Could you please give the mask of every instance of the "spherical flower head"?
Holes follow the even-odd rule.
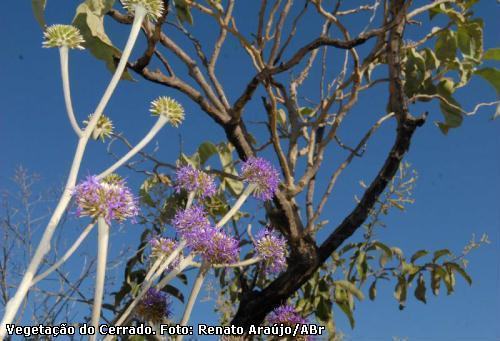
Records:
[[[202,231],[193,237],[192,247],[194,252],[200,253],[203,259],[207,261],[211,264],[229,264],[237,262],[239,251],[239,244],[237,240],[230,236],[212,227]]]
[[[277,189],[279,182],[279,172],[273,167],[271,163],[264,159],[259,157],[251,157],[246,161],[244,162],[241,169],[244,181],[257,185],[254,191],[254,196],[263,201],[272,199],[274,194]]]
[[[149,242],[151,249],[151,257],[155,259],[161,258],[161,257],[165,258],[169,256],[177,247],[177,242],[169,238],[157,237],[153,237]],[[177,256],[170,264],[168,268],[170,270],[178,265],[181,257]]]
[[[140,6],[145,9],[147,13],[147,17],[154,21],[155,21],[162,15],[164,8],[162,0],[121,0],[122,4],[129,13],[134,14],[135,12],[135,6]]]
[[[295,308],[288,304],[280,306],[272,311],[267,320],[270,325],[277,324],[283,324],[287,326],[294,326],[297,324],[306,324],[307,322],[301,315],[296,312]]]
[[[74,193],[77,205],[76,216],[89,216],[93,218],[102,217],[109,223],[113,220],[121,223],[129,218],[133,218],[138,215],[138,205],[136,199],[128,187],[126,187],[125,183],[119,176],[112,174],[101,180],[94,176],[90,176],[74,188]]]
[[[188,245],[193,242],[193,237],[209,228],[210,228],[210,222],[203,207],[197,205],[193,205],[185,210],[180,210],[176,213],[172,222],[173,226],[183,239],[187,240]]]
[[[66,47],[72,49],[76,48],[79,49],[85,49],[81,44],[85,42],[79,30],[75,27],[71,25],[62,25],[58,24],[50,26],[46,29],[44,33],[44,37],[45,41],[43,42],[42,46],[46,48],[59,47]]]
[[[138,304],[136,310],[136,315],[143,320],[148,322],[150,321],[154,323],[160,323],[170,316],[171,312],[170,309],[171,303],[166,294],[151,287],[145,294]]]
[[[183,189],[189,192],[195,192],[197,196],[204,197],[210,197],[215,194],[216,190],[214,179],[211,175],[209,175],[204,172],[194,168],[190,165],[186,165],[181,167],[177,169],[176,175],[177,179],[177,184],[175,187],[176,192],[179,193]]]
[[[255,248],[258,255],[264,260],[266,273],[278,273],[282,271],[286,268],[286,262],[287,246],[286,239],[267,228],[258,233],[256,236],[256,241]]]
[[[181,124],[184,119],[184,109],[180,103],[169,97],[163,96],[154,100],[151,104],[150,112],[154,115],[162,115],[166,117],[172,126],[177,127]]]
[[[101,115],[98,120],[96,125],[93,131],[92,132],[92,138],[95,140],[100,139],[103,143],[107,137],[108,139],[113,133],[114,127],[112,122],[109,117],[105,116],[106,115]],[[90,121],[93,115],[89,115],[88,119],[84,121],[83,122],[86,127]]]

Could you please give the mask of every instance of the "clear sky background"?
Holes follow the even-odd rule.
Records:
[[[388,340],[395,336],[431,340],[496,340],[500,338],[499,230],[500,226],[499,193],[500,187],[499,130],[500,120],[491,121],[493,108],[481,109],[478,114],[465,120],[463,126],[445,136],[431,123],[442,118],[436,105],[431,105],[429,122],[416,133],[411,150],[406,159],[420,174],[414,194],[415,202],[405,213],[393,212],[385,221],[389,228],[378,232],[378,238],[388,244],[400,246],[408,255],[422,248],[430,250],[446,247],[459,253],[473,234],[487,233],[492,243],[474,252],[470,257],[469,272],[474,280],[471,288],[459,278],[455,293],[448,297],[442,291],[439,297],[433,297],[428,289],[428,302],[425,306],[411,297],[405,310],[400,312],[392,294],[395,283],[379,285],[377,301],[358,304],[355,312],[356,328],[352,331],[345,316],[335,310],[337,327],[350,338]],[[17,165],[22,165],[42,176],[41,189],[61,185],[65,180],[77,141],[66,117],[60,81],[57,50],[41,49],[42,33],[32,14],[29,1],[10,1],[0,13],[0,31],[3,37],[0,58],[0,188],[12,188],[11,178]],[[112,118],[118,131],[123,131],[131,141],[137,141],[156,120],[147,112],[151,100],[160,95],[173,95],[185,104],[187,115],[186,123],[178,130],[166,128],[157,136],[158,156],[163,160],[173,163],[179,151],[179,136],[183,136],[183,150],[190,155],[202,141],[218,142],[224,140],[224,133],[197,108],[173,91],[136,78],[137,82],[121,82],[105,113]],[[361,193],[358,180],[370,181],[381,164],[381,157],[392,143],[394,126],[389,123],[377,133],[364,158],[355,161],[343,176],[326,210],[332,228],[355,206],[354,195]],[[94,109],[110,77],[103,64],[84,52],[72,52],[70,56],[70,73],[75,111],[82,121]],[[368,126],[385,110],[386,86],[361,99],[339,134],[346,142],[354,144]],[[248,60],[238,57],[238,44],[229,39],[219,62],[218,73],[232,100],[239,94],[253,73]],[[475,13],[485,20],[485,48],[498,46],[498,6],[494,0],[482,0]],[[493,101],[496,97],[494,90],[481,79],[474,79],[469,87],[457,96],[465,109],[470,111],[479,101]],[[92,143],[82,166],[80,176],[98,172],[113,161],[101,143]],[[77,1],[48,0],[47,23],[69,23],[73,17]],[[114,255],[123,246],[135,247],[142,226],[126,226],[115,231],[111,251]],[[258,10],[252,1],[238,1],[236,14],[244,33],[255,25],[248,18]],[[192,317],[192,322],[216,323],[217,317],[212,311],[213,301],[199,303]],[[217,33],[212,23],[196,15],[194,31],[199,40],[212,39]],[[108,33],[117,47],[122,47],[128,33],[128,28],[113,23],[107,18]],[[244,113],[249,120],[261,120],[265,116],[257,95],[255,103]],[[301,27],[297,46],[317,30],[310,18]],[[121,174],[127,177],[136,191],[143,178],[122,169]],[[76,236],[81,222],[72,222],[76,226],[67,229],[69,241]],[[91,237],[84,246],[88,252],[94,251],[95,240]],[[343,157],[331,153],[325,161],[333,164]],[[137,56],[144,48],[143,37],[133,55]],[[313,96],[318,87],[310,87],[308,95]],[[181,306],[176,305],[176,315],[182,314]],[[76,306],[86,315],[87,306]],[[350,26],[363,25],[361,19]],[[114,273],[121,278],[122,268]],[[256,137],[263,134],[255,130]],[[361,238],[359,232],[353,240]]]

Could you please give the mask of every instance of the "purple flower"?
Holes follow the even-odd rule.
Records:
[[[212,264],[229,264],[237,262],[239,251],[238,241],[232,237],[212,227],[203,231],[194,237],[192,244],[193,251],[201,254],[202,258]]]
[[[193,238],[196,238],[197,235],[206,230],[210,228],[210,222],[206,215],[205,210],[200,206],[196,205],[192,205],[191,207],[184,210],[181,210],[176,213],[172,223],[174,227],[183,239],[187,240],[188,244],[189,245],[193,243]]]
[[[273,196],[279,184],[279,172],[273,167],[271,163],[264,159],[259,157],[251,157],[245,162],[244,162],[241,169],[244,180],[257,186],[254,191],[254,195],[256,198],[264,201],[272,199]]]
[[[297,324],[305,324],[308,322],[304,318],[295,311],[295,308],[288,304],[285,304],[273,310],[270,314],[267,319],[270,325],[277,324],[283,324],[287,326],[294,326]]]
[[[287,248],[286,239],[267,228],[266,228],[257,234],[255,248],[258,254],[264,261],[267,273],[278,273],[282,271],[286,268],[286,256]]]
[[[161,257],[168,257],[177,247],[177,242],[169,238],[158,237],[154,237],[148,242],[151,246],[151,257],[157,259]],[[179,262],[181,257],[177,256],[170,264],[168,268],[171,269],[176,266],[177,266]]]
[[[96,218],[100,216],[104,218],[108,224],[115,220],[121,223],[128,218],[133,218],[138,215],[138,207],[137,200],[125,183],[119,176],[112,174],[99,181],[95,176],[88,176],[87,179],[76,186],[73,193],[75,196],[77,207],[76,213],[78,217],[85,216]]]
[[[214,182],[214,178],[204,172],[194,168],[190,165],[186,165],[178,169],[176,173],[177,179],[177,184],[175,187],[176,192],[179,193],[183,189],[189,192],[194,192],[201,197],[210,197],[214,195],[216,191],[216,187]]]
[[[150,321],[154,323],[158,323],[163,322],[164,319],[169,317],[171,313],[170,308],[171,303],[166,294],[151,287],[142,298],[137,306],[136,311],[136,315],[140,318],[145,321]]]

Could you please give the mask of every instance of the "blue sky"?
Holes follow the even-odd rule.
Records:
[[[427,306],[411,298],[405,311],[399,311],[392,295],[394,283],[383,285],[378,288],[379,296],[375,302],[367,301],[358,304],[355,312],[356,328],[351,330],[345,317],[335,310],[337,326],[348,336],[360,340],[378,339],[387,340],[394,336],[433,340],[492,340],[500,338],[499,293],[500,260],[499,243],[500,213],[498,199],[500,174],[499,143],[499,120],[491,121],[492,108],[483,109],[446,137],[431,123],[442,118],[436,105],[430,105],[429,123],[417,132],[406,160],[418,171],[419,179],[414,194],[415,202],[405,213],[395,212],[386,219],[388,228],[380,231],[378,237],[389,244],[400,246],[408,255],[421,248],[432,250],[445,247],[459,252],[475,232],[477,236],[487,232],[492,243],[474,252],[470,257],[469,271],[473,279],[472,288],[459,279],[455,293],[448,297],[443,293],[438,297],[428,297]],[[41,188],[57,186],[64,182],[76,144],[76,139],[66,117],[61,89],[57,51],[41,48],[41,30],[34,20],[29,1],[15,1],[6,5],[0,15],[0,30],[3,38],[0,56],[0,102],[0,188],[11,188],[10,178],[16,165],[22,165],[42,175]],[[223,132],[196,107],[174,92],[137,78],[137,82],[121,82],[105,112],[112,117],[118,131],[123,131],[131,141],[137,141],[156,120],[147,112],[150,101],[160,95],[171,95],[182,101],[187,110],[187,120],[178,131],[168,127],[157,136],[160,158],[173,163],[178,153],[180,135],[185,153],[193,153],[197,145],[206,140],[217,142],[224,140]],[[381,156],[392,142],[394,126],[389,124],[379,130],[363,158],[356,160],[342,177],[325,211],[333,228],[355,204],[353,196],[361,193],[358,180],[370,181],[381,164]],[[70,73],[75,111],[82,121],[95,107],[110,77],[103,64],[84,52],[72,52],[70,56]],[[354,145],[369,124],[374,122],[385,107],[385,87],[362,97],[339,133],[344,141]],[[223,51],[218,68],[221,81],[227,88],[229,97],[233,99],[240,93],[253,72],[248,60],[237,57],[237,44],[230,40]],[[472,109],[477,102],[496,100],[495,91],[481,79],[474,79],[468,88],[457,95],[465,109]],[[499,7],[495,2],[484,0],[477,7],[476,14],[485,20],[485,48],[498,46],[496,15]],[[81,169],[81,175],[98,172],[112,161],[101,143],[92,143]],[[48,0],[47,20],[50,24],[71,22],[77,2]],[[135,246],[141,226],[127,226],[116,233],[112,253],[127,245]],[[192,318],[193,323],[218,321],[212,310],[213,301],[199,304]],[[201,39],[212,39],[216,33],[211,23],[196,15],[193,31]],[[126,28],[107,20],[108,33],[117,47],[123,46],[127,33]],[[244,115],[249,120],[262,120],[264,114],[257,95],[256,99]],[[237,14],[253,13],[257,10],[251,2],[240,1],[237,5]],[[297,46],[316,30],[312,25],[304,25],[298,37]],[[136,190],[141,181],[140,177],[122,170]],[[240,27],[243,32],[250,31],[253,23],[242,17]],[[325,162],[335,163],[340,157],[332,153]],[[94,241],[91,237],[86,246],[87,250],[93,251]],[[139,54],[145,44],[142,40],[133,54]],[[69,239],[74,238],[77,230],[67,229]],[[311,87],[306,95],[314,96],[318,87]],[[255,127],[251,126],[257,136],[264,136]]]

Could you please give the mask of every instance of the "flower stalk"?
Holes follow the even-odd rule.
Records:
[[[253,183],[249,183],[242,193],[233,206],[221,219],[216,225],[216,228],[220,228],[223,226],[235,215],[255,189],[256,189],[257,185]]]
[[[144,137],[141,141],[130,150],[126,154],[107,169],[97,176],[98,179],[101,179],[112,173],[124,164],[134,156],[148,144],[164,126],[168,122],[168,118],[160,114],[156,122],[150,130]]]
[[[181,326],[186,326],[188,322],[198,295],[201,290],[203,282],[210,267],[208,262],[204,261],[200,268],[192,289],[190,296],[186,305],[185,310],[180,323]],[[180,335],[175,339],[178,341],[182,341],[183,337],[184,336]]]
[[[67,46],[63,46],[59,48],[60,59],[61,73],[63,88],[64,99],[67,113],[70,122],[73,129],[78,137],[81,137],[82,133],[77,120],[74,113],[73,108],[71,97],[71,93],[70,89],[68,59],[69,59]]]
[[[94,302],[92,312],[91,324],[97,331],[101,312],[104,289],[106,266],[108,249],[109,235],[109,225],[103,217],[98,217],[98,245],[97,266],[95,286],[94,297]],[[97,339],[95,334],[90,337],[91,341]]]
[[[95,226],[95,222],[92,222],[86,227],[73,244],[60,259],[45,271],[41,274],[35,277],[32,281],[32,287],[37,283],[45,278],[60,267],[61,265],[65,263],[78,248]]]

